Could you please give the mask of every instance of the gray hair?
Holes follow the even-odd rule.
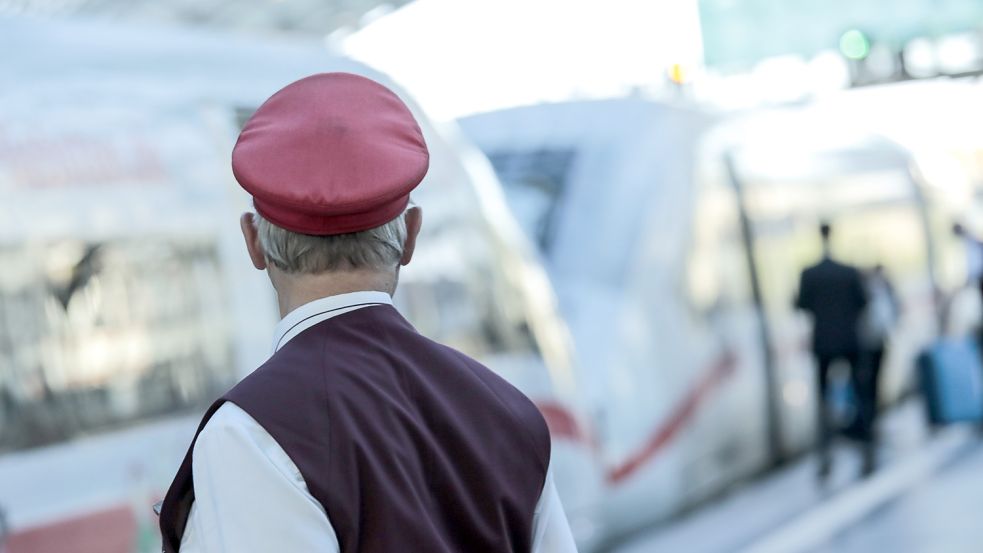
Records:
[[[286,230],[270,222],[257,213],[254,218],[259,240],[264,250],[267,262],[287,273],[314,274],[338,270],[385,270],[395,268],[402,256],[407,236],[406,211],[382,226],[363,231],[337,235],[323,236],[309,235]]]

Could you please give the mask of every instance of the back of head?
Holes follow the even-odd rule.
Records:
[[[404,212],[382,225],[364,231],[334,235],[313,235],[294,232],[276,225],[259,214],[254,218],[259,239],[268,263],[287,274],[316,274],[333,271],[384,271],[396,268],[403,254],[407,236],[407,226]]]

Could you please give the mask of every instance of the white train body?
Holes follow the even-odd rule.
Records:
[[[833,255],[866,269],[883,262],[901,297],[902,313],[890,339],[881,392],[881,403],[891,403],[913,388],[914,356],[941,331],[963,334],[980,315],[973,294],[957,293],[954,301],[936,302],[965,278],[962,247],[948,232],[954,219],[964,219],[982,233],[983,142],[959,128],[966,120],[980,122],[979,86],[973,83],[933,82],[846,92],[807,105],[723,115],[636,99],[589,101],[529,106],[467,117],[460,122],[465,134],[491,158],[519,221],[539,247],[578,351],[578,366],[591,427],[567,437],[596,459],[595,522],[604,540],[673,514],[808,448],[815,436],[814,368],[809,349],[810,320],[793,309],[800,270],[821,258],[818,223],[827,219],[834,224]],[[906,119],[906,104],[928,111]]]

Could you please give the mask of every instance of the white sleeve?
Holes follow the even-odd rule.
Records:
[[[534,518],[533,553],[577,553],[576,546],[553,480],[552,467],[550,467],[547,473],[546,481],[536,508]]]
[[[299,470],[273,438],[250,416],[235,404],[227,402],[219,408],[199,435],[193,451],[193,473],[195,498],[180,549],[182,553],[240,553],[280,551],[316,551],[328,553],[339,553],[337,537],[322,506],[310,493]]]

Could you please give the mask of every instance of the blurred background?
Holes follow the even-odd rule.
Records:
[[[266,277],[252,269],[241,243],[237,217],[251,205],[231,175],[229,158],[239,128],[264,99],[289,82],[316,72],[348,70],[385,82],[412,105],[431,148],[432,168],[414,200],[427,211],[419,254],[403,276],[396,304],[423,333],[473,355],[517,385],[538,405],[551,429],[557,485],[582,552],[978,551],[983,532],[974,515],[983,509],[983,368],[975,339],[983,312],[983,3],[979,0],[497,0],[0,0],[0,551],[7,553],[144,553],[161,549],[152,506],[167,488],[207,405],[267,357],[278,311]],[[834,362],[826,394],[820,394],[811,344],[815,318],[797,307],[801,272],[826,256],[860,270],[869,296],[863,320],[878,321],[869,349],[882,352],[873,400],[861,394],[849,366]],[[858,447],[847,431],[872,400],[878,410],[874,446]],[[821,401],[839,430],[827,457],[814,454]],[[825,251],[818,228],[824,221],[833,229]]]

